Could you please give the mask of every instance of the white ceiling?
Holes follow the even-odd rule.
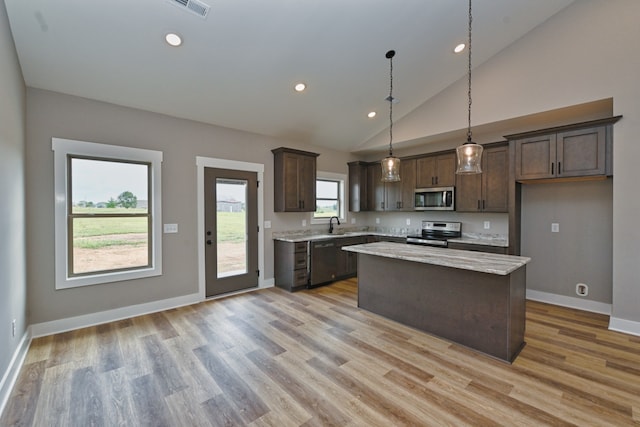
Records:
[[[388,127],[389,63],[384,54],[394,48],[394,95],[400,102],[394,105],[394,122],[466,74],[467,56],[452,54],[453,46],[467,39],[468,7],[467,0],[202,0],[211,7],[206,20],[166,0],[4,0],[26,85],[35,87],[310,144],[351,151]],[[575,0],[476,0],[473,5],[473,66],[481,64]],[[175,49],[164,43],[164,35],[171,30],[182,35],[184,44]],[[299,80],[309,85],[305,93],[295,93],[291,87]],[[375,120],[365,117],[371,109],[379,112]]]

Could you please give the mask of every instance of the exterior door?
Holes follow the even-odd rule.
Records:
[[[209,297],[258,286],[258,237],[257,174],[252,172],[204,167],[205,213],[205,250],[206,296]]]

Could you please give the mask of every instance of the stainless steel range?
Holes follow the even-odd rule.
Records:
[[[406,243],[429,246],[448,247],[447,239],[457,238],[461,237],[461,222],[429,221],[422,221],[421,234],[407,236]]]

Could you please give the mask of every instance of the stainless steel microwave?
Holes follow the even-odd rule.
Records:
[[[455,187],[437,187],[435,188],[423,188],[415,189],[415,210],[421,211],[432,210],[454,210],[455,206]]]

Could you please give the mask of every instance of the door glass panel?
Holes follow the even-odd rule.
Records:
[[[247,213],[246,206],[248,181],[234,179],[216,178],[216,215],[217,261],[217,278],[239,275],[247,273]]]

